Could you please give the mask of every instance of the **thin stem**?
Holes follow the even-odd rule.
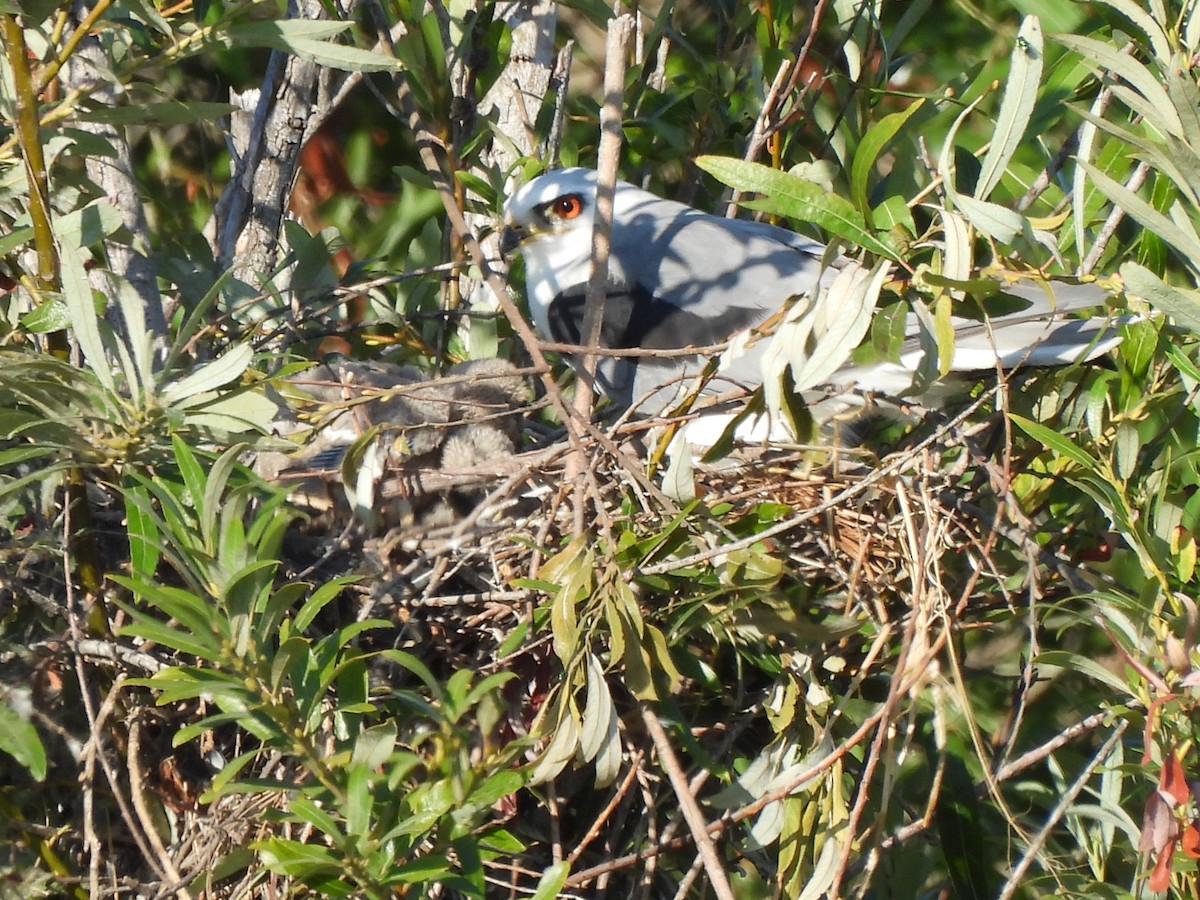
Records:
[[[54,79],[63,66],[75,52],[80,42],[89,34],[96,23],[104,14],[112,4],[113,0],[98,0],[68,37],[53,60],[41,71],[37,81],[36,93],[40,94]]]
[[[710,827],[689,787],[688,780],[660,721],[650,705],[643,703],[641,712],[644,724],[654,743],[660,762],[671,783],[715,894],[721,900],[733,900],[734,895],[722,862],[709,831]]]
[[[38,261],[37,280],[40,291],[55,291],[58,286],[58,260],[49,213],[48,177],[43,150],[39,135],[38,100],[39,89],[34,86],[22,27],[14,15],[0,16],[0,23],[9,64],[13,74],[15,92],[17,137],[25,167],[29,188],[29,209]]]

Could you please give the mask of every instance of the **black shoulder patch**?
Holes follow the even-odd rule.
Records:
[[[691,346],[701,347],[721,343],[738,331],[764,319],[770,311],[755,307],[731,306],[719,316],[709,318],[654,297],[638,284],[611,291],[606,295],[600,345],[612,349],[679,349]],[[551,335],[557,342],[581,344],[586,286],[580,285],[558,295],[551,303],[548,316]]]

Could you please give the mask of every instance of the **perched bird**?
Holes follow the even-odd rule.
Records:
[[[765,323],[794,297],[811,295],[807,309],[833,321],[841,312],[823,307],[839,269],[852,265],[818,242],[771,224],[718,217],[654,195],[625,182],[617,182],[600,344],[603,348],[661,352],[712,346]],[[501,249],[506,256],[518,250],[524,258],[528,300],[534,327],[545,339],[580,344],[599,179],[592,169],[570,168],[539,175],[514,192],[505,205]],[[1004,285],[1003,292],[1024,302],[1020,310],[985,320],[953,317],[955,345],[950,371],[1070,364],[1109,352],[1121,340],[1108,318],[1070,319],[1065,312],[1103,304],[1105,292],[1095,285],[1039,282]],[[705,353],[600,357],[597,365],[596,386],[619,404],[652,416],[672,407],[715,351]],[[921,365],[931,345],[918,316],[910,314],[900,358],[857,366],[839,358],[824,383],[843,394],[878,393],[899,398],[928,390],[928,366]],[[751,391],[763,383],[766,339],[758,339],[739,354],[727,354],[719,371],[703,388],[715,397],[735,388]],[[825,418],[856,404],[851,399],[824,405]],[[818,404],[831,393],[808,391],[804,399]]]

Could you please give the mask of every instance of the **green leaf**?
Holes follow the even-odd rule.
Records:
[[[1106,41],[1077,34],[1056,34],[1053,39],[1079,54],[1084,63],[1100,74],[1115,73],[1137,91],[1118,90],[1122,85],[1114,85],[1114,93],[1136,112],[1143,115],[1161,133],[1183,138],[1184,130],[1177,110],[1168,103],[1164,86],[1155,74],[1131,55],[1124,53]]]
[[[768,410],[776,411],[780,408],[777,387],[781,384],[776,375],[782,376],[782,365],[791,368],[794,392],[803,391],[825,382],[847,361],[869,331],[874,310],[891,267],[886,261],[880,261],[871,271],[851,262],[841,269],[829,286],[825,298],[806,314],[813,319],[809,331],[795,331],[795,322],[790,315],[776,332],[764,356],[764,392]]]
[[[1172,318],[1176,324],[1196,334],[1200,334],[1200,289],[1176,287],[1167,284],[1147,268],[1132,262],[1121,265],[1120,273],[1129,293],[1143,299]]]
[[[1010,243],[1023,233],[1027,225],[1027,221],[1024,216],[1015,211],[991,202],[981,200],[962,194],[955,194],[953,198],[954,205],[979,232],[1001,243]]]
[[[181,401],[215,389],[238,379],[245,372],[253,358],[253,348],[247,343],[235,345],[220,356],[210,362],[203,365],[183,378],[163,387],[161,391],[163,402],[168,405],[173,405]]]
[[[1012,54],[1010,70],[989,149],[982,163],[974,194],[975,199],[983,200],[989,196],[999,182],[1017,149],[1021,146],[1036,103],[1043,65],[1044,52],[1041,26],[1036,16],[1028,15],[1022,22]]]
[[[121,215],[114,205],[106,200],[96,200],[86,206],[58,217],[55,222],[55,230],[59,238],[77,247],[89,247],[111,236],[124,224]]]
[[[170,100],[166,101],[122,106],[102,107],[82,111],[77,115],[80,120],[123,126],[128,125],[142,126],[153,124],[163,126],[172,126],[215,121],[237,110],[235,105],[222,102]]]
[[[27,717],[21,715],[11,704],[6,697],[0,701],[0,750],[10,756],[26,769],[35,780],[40,782],[45,779],[47,771],[47,761],[44,748],[36,729]]]
[[[594,655],[590,652],[586,654],[587,688],[587,698],[580,725],[579,752],[583,761],[590,762],[604,749],[609,740],[617,738],[617,722],[615,709],[602,667]]]
[[[550,740],[530,774],[530,783],[535,786],[555,778],[575,756],[579,743],[579,734],[577,722],[578,715],[564,692],[564,699],[560,700],[557,710],[558,718],[550,723]]]
[[[871,218],[873,226],[878,230],[885,231],[901,231],[906,235],[911,236],[917,234],[917,227],[911,210],[902,196],[894,195],[886,198],[871,210]]]
[[[868,229],[864,220],[852,203],[808,181],[763,165],[725,157],[700,156],[695,163],[723,183],[740,191],[756,192],[763,195],[761,200],[742,203],[748,208],[760,209],[792,219],[811,223],[866,250],[892,260],[898,259],[896,250],[875,237]]]
[[[383,766],[390,757],[394,749],[397,736],[397,727],[393,720],[365,729],[355,740],[350,766],[361,765],[370,771]]]
[[[1080,672],[1113,689],[1121,696],[1130,694],[1130,685],[1115,672],[1089,656],[1069,651],[1052,650],[1043,652],[1036,657],[1033,664],[1038,668]]]
[[[1080,165],[1084,167],[1098,189],[1115,204],[1173,247],[1179,254],[1182,260],[1196,271],[1200,266],[1200,238],[1192,225],[1181,216],[1167,216],[1157,210],[1148,202],[1094,166],[1081,160]]]
[[[479,809],[487,809],[494,805],[498,800],[516,793],[525,786],[525,777],[519,772],[508,770],[503,770],[490,775],[479,784],[470,794],[467,801],[469,805]]]
[[[307,629],[320,611],[337,597],[347,585],[353,583],[353,578],[339,578],[321,585],[314,591],[294,617],[293,628],[296,632],[302,632]]]
[[[184,481],[185,495],[179,498],[194,511],[196,520],[202,523],[206,520],[203,504],[207,479],[204,471],[192,449],[178,434],[172,436],[172,445],[176,462]]]
[[[341,861],[330,849],[316,844],[308,844],[293,840],[280,838],[271,838],[264,841],[256,842],[251,845],[253,849],[257,850],[263,863],[271,870],[280,874],[307,879],[318,873],[327,872],[334,873],[342,871]]]
[[[30,225],[13,229],[10,233],[0,236],[0,255],[6,255],[17,249],[22,247],[32,240],[34,236],[34,230]]]
[[[216,539],[215,532],[218,512],[224,512],[222,499],[226,491],[231,473],[246,449],[245,445],[235,445],[222,453],[210,467],[202,489],[202,494],[197,498],[201,532],[207,541]],[[224,508],[228,509],[232,506],[236,511],[236,517],[240,526],[242,510],[240,504],[231,504],[227,501]]]
[[[78,249],[72,242],[60,241],[60,263],[63,297],[72,319],[74,333],[84,355],[86,364],[103,387],[111,393],[116,393],[116,386],[102,337],[91,290]]]
[[[332,838],[339,837],[344,833],[338,822],[329,812],[305,796],[296,796],[290,804],[290,812],[299,819],[313,826],[324,834]]]
[[[554,864],[546,869],[540,879],[532,900],[555,900],[558,896],[570,873],[570,864],[565,860]]]
[[[278,406],[266,397],[260,386],[243,388],[238,388],[218,393],[203,393],[179,402],[177,408],[185,410],[184,421],[188,427],[206,429],[222,435],[232,436],[250,433],[267,434],[278,412]]]
[[[431,855],[404,864],[390,871],[383,883],[388,884],[415,883],[439,880],[450,874],[452,870],[444,856]]]
[[[396,650],[385,650],[381,655],[406,669],[418,677],[429,690],[432,696],[439,702],[444,702],[444,693],[440,683],[425,664],[416,656],[406,651]]]
[[[346,797],[344,806],[346,818],[346,832],[348,836],[367,838],[374,806],[374,797],[371,790],[370,771],[364,764],[352,765],[347,770],[345,785]]]
[[[890,114],[872,124],[860,142],[855,152],[851,170],[851,197],[856,207],[865,213],[868,209],[868,190],[870,177],[880,156],[891,144],[909,120],[924,104],[924,98],[912,102],[904,111]]]
[[[155,518],[150,512],[153,508],[149,492],[144,486],[136,484],[127,484],[123,490],[128,538],[130,550],[132,574],[146,581],[152,580],[160,557],[160,535]]]
[[[1101,469],[1101,462],[1056,430],[1011,412],[1009,419],[1033,438],[1060,455],[1072,460],[1090,472],[1095,472]]]
[[[307,20],[292,19],[277,21],[261,21],[240,24],[230,29],[224,36],[235,46],[253,46],[266,47],[290,53],[331,68],[349,71],[395,71],[401,69],[401,63],[394,57],[327,40],[349,29],[354,23],[347,21]]]
[[[152,604],[164,615],[176,621],[175,630],[184,631],[197,638],[212,640],[221,635],[222,616],[216,615],[210,600],[184,588],[160,584],[153,580],[143,580],[112,574],[111,578],[117,583],[126,587],[141,601]],[[148,622],[168,627],[151,619],[144,613],[135,612],[130,628],[140,627]],[[210,652],[217,647],[214,643],[210,645]]]
[[[60,298],[49,297],[32,311],[21,316],[20,321],[23,328],[32,333],[47,333],[64,330],[70,327],[72,319],[68,307]]]

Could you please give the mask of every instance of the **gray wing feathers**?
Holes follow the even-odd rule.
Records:
[[[657,301],[685,312],[679,322],[680,347],[689,345],[684,318],[762,320],[791,297],[806,293],[816,284],[825,247],[820,243],[766,223],[716,217],[624,185],[616,195],[616,211],[622,226],[613,233],[609,280],[618,289],[635,288]],[[961,372],[1029,365],[1060,365],[1091,360],[1108,352],[1121,341],[1109,317],[1084,320],[1065,318],[1066,313],[1103,305],[1106,290],[1088,283],[1018,281],[1004,286],[1001,292],[1026,303],[1021,309],[983,321],[955,317],[956,340],[951,370]],[[915,316],[910,316],[907,340],[899,361],[841,368],[829,383],[896,396],[910,391],[924,352],[916,338],[919,327]],[[625,369],[626,402],[640,400],[673,378],[697,374],[704,359],[677,357],[669,359],[643,359],[637,364],[609,362],[602,368]],[[755,347],[725,370],[712,388],[726,391],[733,383],[753,389],[761,382],[760,358],[767,341],[758,341]],[[672,390],[662,391],[642,409],[651,413],[660,410]],[[666,329],[672,328],[670,315],[662,320]]]
[[[614,233],[611,264],[616,261],[612,274],[639,285],[657,299],[691,311],[700,316],[720,315],[733,305],[773,312],[791,295],[804,293],[815,283],[822,246],[797,235],[799,246],[782,239],[790,233],[761,223],[722,219],[698,212],[692,208],[637,191],[618,199],[622,228]],[[781,286],[791,293],[781,295]]]

